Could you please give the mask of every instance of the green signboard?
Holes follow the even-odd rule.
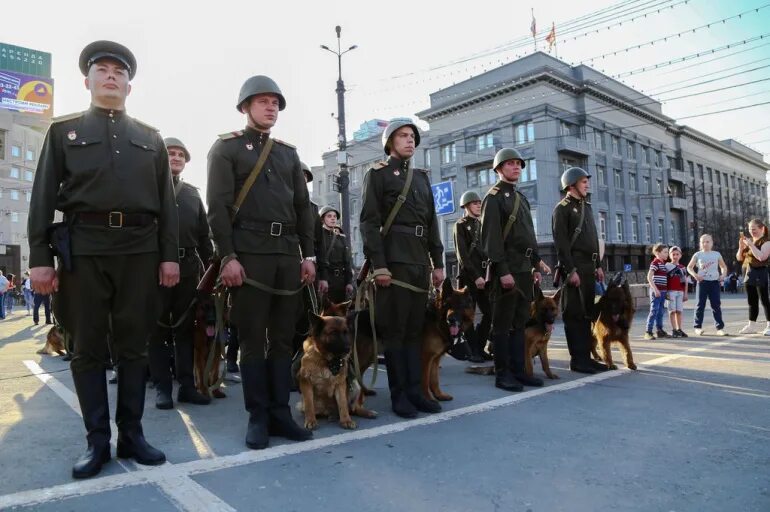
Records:
[[[51,54],[49,53],[3,43],[0,43],[0,70],[14,71],[29,75],[40,77],[51,78]]]

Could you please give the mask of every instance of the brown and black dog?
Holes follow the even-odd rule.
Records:
[[[302,400],[298,405],[305,416],[304,426],[309,429],[315,429],[318,425],[317,417],[338,417],[340,426],[346,429],[353,429],[357,426],[350,414],[367,418],[375,418],[377,413],[363,407],[364,395],[356,379],[348,378],[350,353],[352,347],[347,318],[343,317],[316,315],[310,312],[310,334],[304,343],[300,369],[297,378],[302,396]]]
[[[210,387],[219,381],[221,373],[221,364],[223,349],[223,344],[215,341],[216,331],[216,315],[213,296],[201,294],[192,312],[195,316],[194,320],[193,335],[194,355],[193,361],[194,365],[193,369],[196,387],[201,394],[208,397],[222,398],[226,397],[221,385],[210,392]],[[217,351],[213,356],[213,364],[206,375],[206,368],[211,349]]]
[[[443,392],[440,388],[439,379],[439,366],[441,357],[450,350],[464,332],[473,326],[475,315],[475,306],[470,293],[465,287],[458,290],[453,287],[450,279],[445,279],[441,287],[437,292],[435,298],[428,306],[423,330],[421,367],[422,371],[422,388],[425,398],[429,399],[434,398],[440,401],[453,400],[452,396]]]
[[[62,329],[59,325],[54,325],[49,330],[46,337],[46,342],[43,348],[40,349],[35,353],[42,354],[52,355],[57,354],[61,356],[65,355],[64,331]]]
[[[609,369],[618,369],[612,360],[611,345],[615,341],[621,345],[621,351],[626,365],[629,369],[636,370],[637,366],[634,362],[629,341],[629,333],[635,310],[634,304],[628,281],[624,279],[622,273],[618,273],[609,282],[606,292],[600,299],[595,307],[595,317],[592,330],[594,336],[592,354],[595,358],[605,363]],[[601,347],[602,359],[597,352],[597,345]]]
[[[525,369],[528,376],[533,377],[533,360],[535,356],[539,356],[542,368],[546,376],[551,379],[558,379],[559,377],[551,371],[547,351],[547,345],[550,339],[559,310],[559,302],[561,295],[561,288],[552,296],[545,296],[539,286],[535,286],[534,300],[531,306],[531,318],[527,323],[525,329],[525,344],[527,357],[525,359]]]

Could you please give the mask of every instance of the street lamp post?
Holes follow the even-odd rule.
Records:
[[[340,38],[341,30],[341,26],[336,26],[335,29],[337,37],[338,48],[336,52],[325,45],[321,45],[320,48],[328,51],[337,56],[338,62],[338,77],[336,90],[338,103],[338,155],[337,162],[339,166],[338,181],[337,185],[340,195],[342,222],[343,229],[350,237],[350,205],[349,186],[350,180],[347,165],[346,142],[345,117],[344,96],[345,90],[341,72],[341,58],[344,54],[357,48],[356,44],[341,52],[341,43]]]

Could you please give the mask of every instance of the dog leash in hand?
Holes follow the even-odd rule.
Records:
[[[157,325],[163,328],[170,329],[177,329],[186,319],[189,314],[198,302],[198,298],[195,296],[191,302],[177,321],[172,324],[167,324],[159,320],[157,321]]]

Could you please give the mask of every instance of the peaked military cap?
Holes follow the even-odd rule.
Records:
[[[91,65],[97,61],[104,58],[111,58],[121,63],[127,69],[129,76],[129,80],[133,79],[136,73],[137,63],[134,55],[128,48],[116,42],[104,40],[100,40],[91,43],[84,48],[81,53],[79,59],[79,67],[83,75],[87,76]]]

